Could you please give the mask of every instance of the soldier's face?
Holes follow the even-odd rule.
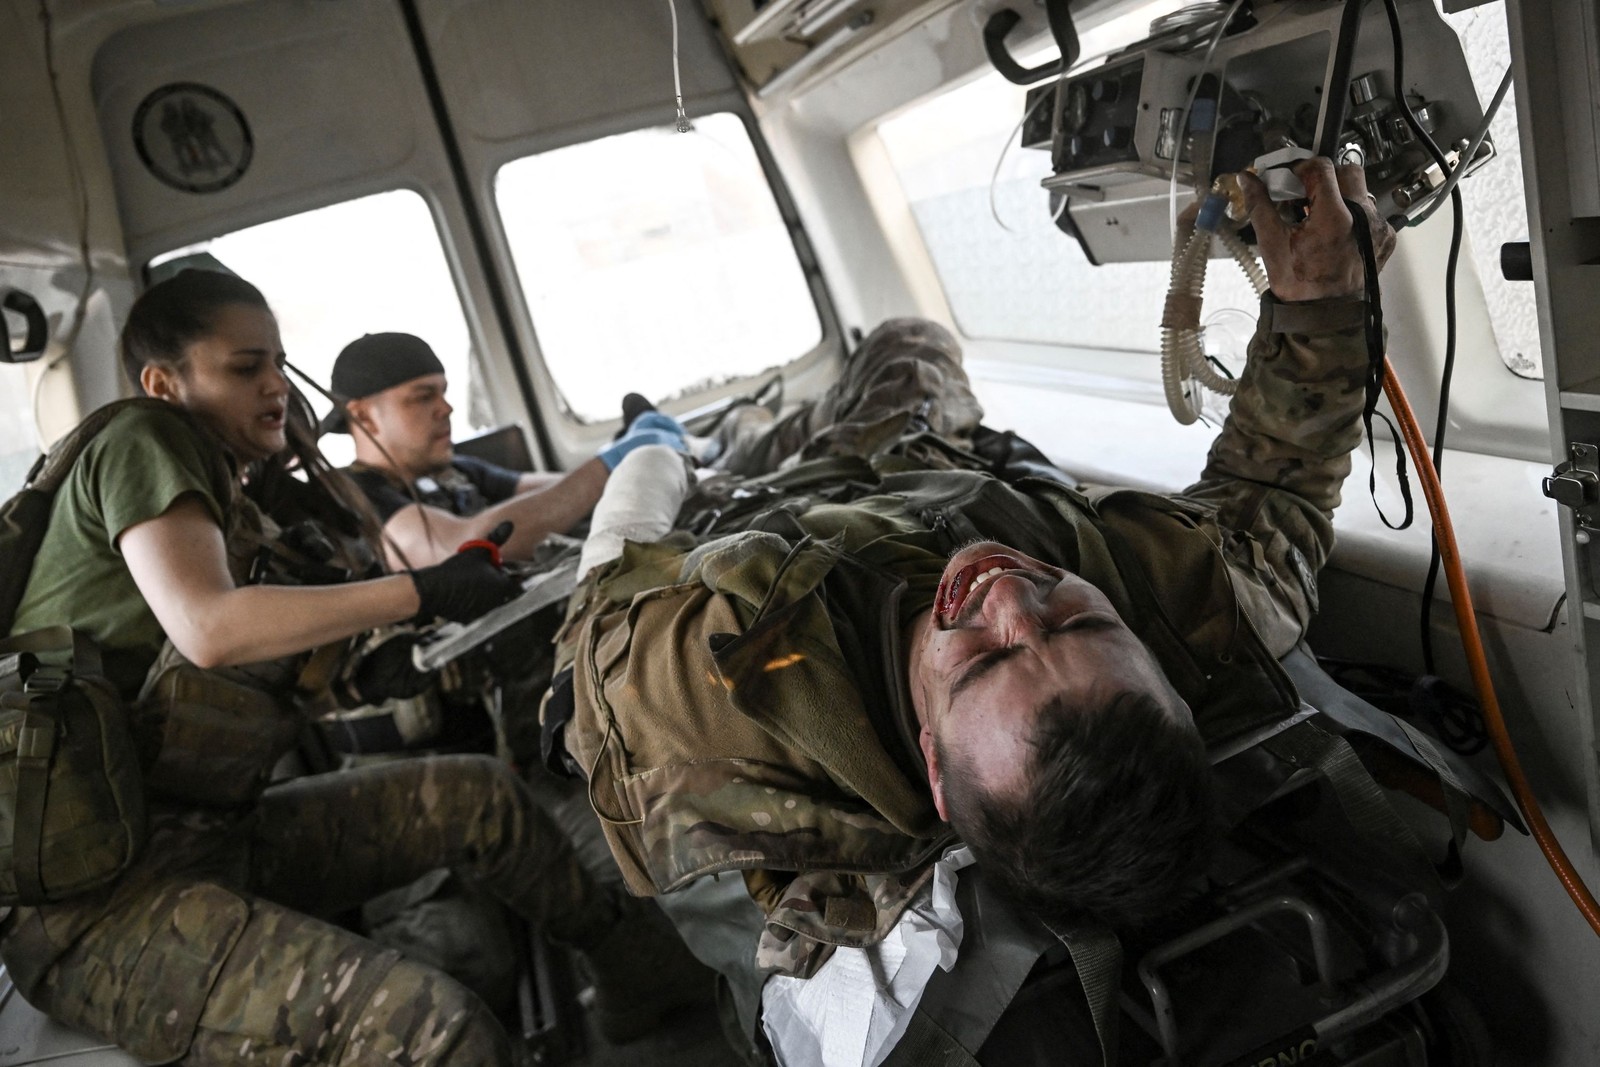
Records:
[[[237,458],[248,463],[274,455],[286,446],[285,426],[289,385],[282,368],[284,353],[275,317],[264,308],[239,304],[223,307],[215,315],[208,333],[184,347],[182,363],[173,369],[147,364],[140,377],[145,393],[179,404],[208,423]]]
[[[1179,721],[1192,724],[1190,713],[1142,642],[1130,630],[1101,591],[1074,574],[994,542],[983,542],[957,551],[945,569],[933,609],[912,633],[908,662],[911,696],[922,726],[922,746],[929,763],[930,784],[941,818],[945,811],[938,752],[958,753],[987,790],[1014,795],[1021,787],[1038,716],[1047,704],[1069,709],[1104,707],[1120,693],[1151,695]]]
[[[359,441],[363,427],[394,463],[414,477],[436,471],[447,465],[453,457],[450,417],[453,409],[446,399],[447,379],[442,373],[419,377],[350,404],[350,415],[360,424],[355,430]]]

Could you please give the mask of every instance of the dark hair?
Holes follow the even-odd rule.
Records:
[[[1212,774],[1200,737],[1147,694],[1122,694],[1101,708],[1073,708],[1060,696],[1042,706],[1038,714],[1021,796],[1001,797],[982,791],[961,753],[940,751],[944,793],[951,822],[1003,894],[1048,922],[1071,923],[1090,919],[1118,929],[1142,926],[1183,903],[1187,884],[1204,870],[1213,846],[1216,803]]]
[[[270,310],[259,289],[235,275],[215,271],[187,269],[146,289],[134,303],[120,336],[119,355],[125,372],[131,383],[142,392],[140,377],[143,367],[153,364],[177,368],[182,367],[184,348],[213,329],[218,313],[227,306],[241,305]]]

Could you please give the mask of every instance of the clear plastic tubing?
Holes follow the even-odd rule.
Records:
[[[1207,263],[1213,237],[1217,235],[1247,275],[1258,293],[1266,291],[1267,280],[1253,253],[1234,234],[1217,231],[1227,207],[1227,197],[1215,192],[1205,199],[1194,225],[1181,224],[1175,242],[1171,278],[1162,321],[1162,382],[1169,408],[1178,423],[1188,425],[1198,420],[1198,405],[1185,394],[1184,382],[1191,378],[1215,392],[1229,397],[1235,393],[1239,383],[1217,372],[1205,356],[1200,316]]]

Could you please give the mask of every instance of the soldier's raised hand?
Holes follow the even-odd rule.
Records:
[[[1261,181],[1247,172],[1237,176],[1273,294],[1283,301],[1301,301],[1360,295],[1364,288],[1364,266],[1352,229],[1352,217],[1344,202],[1345,198],[1361,206],[1367,217],[1377,264],[1380,269],[1395,248],[1395,232],[1379,214],[1366,188],[1365,173],[1359,165],[1347,164],[1337,168],[1325,156],[1302,160],[1294,169],[1305,187],[1309,210],[1303,222],[1286,222]]]

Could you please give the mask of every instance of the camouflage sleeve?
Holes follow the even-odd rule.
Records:
[[[1200,479],[1183,494],[1213,506],[1233,570],[1246,576],[1255,588],[1240,590],[1266,642],[1280,654],[1297,640],[1316,608],[1315,578],[1333,546],[1332,513],[1340,502],[1342,484],[1352,468],[1350,453],[1359,445],[1367,356],[1362,326],[1364,311],[1360,298],[1286,304],[1267,294],[1262,299],[1262,311],[1240,387]]]

